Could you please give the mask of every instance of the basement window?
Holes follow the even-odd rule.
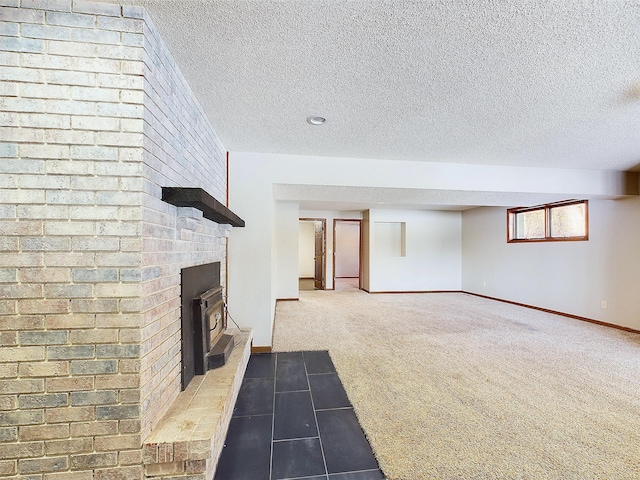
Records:
[[[588,200],[569,200],[553,203],[530,207],[520,207],[507,210],[508,243],[523,242],[566,241],[588,241]]]

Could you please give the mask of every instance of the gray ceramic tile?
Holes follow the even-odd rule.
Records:
[[[271,447],[272,418],[269,414],[264,416],[232,418],[215,476],[213,480],[269,480],[269,474]]]
[[[352,409],[342,409],[338,410],[331,410],[317,411],[318,426],[326,460],[328,474],[375,469],[379,468],[370,446],[364,434]]]
[[[272,480],[276,480],[302,477],[326,473],[320,443],[318,438],[281,441],[273,442]]]
[[[276,381],[276,391],[280,392],[306,390],[309,389],[303,356],[302,352],[292,352],[288,353],[277,353]]]
[[[351,407],[351,405],[341,382],[336,373],[331,374],[324,374],[310,375],[308,377],[315,410]]]
[[[275,377],[275,368],[276,354],[254,354],[250,356],[244,377],[245,378],[258,378]]]
[[[335,373],[336,370],[330,357],[328,351],[304,351],[304,358],[308,374],[325,373]]]
[[[385,480],[351,407],[327,351],[252,355],[242,384],[225,444],[214,480],[279,480],[285,478],[299,480]]]
[[[318,431],[316,426],[315,417],[311,401],[310,392],[307,391],[303,392],[292,392],[276,393],[274,425],[274,440],[314,437],[318,437]]]
[[[334,474],[329,476],[329,480],[385,480],[385,477],[381,470],[368,470],[370,471],[354,472],[344,473],[338,474]]]
[[[242,383],[234,409],[233,416],[264,415],[269,415],[273,414],[274,385],[275,378],[245,378]]]

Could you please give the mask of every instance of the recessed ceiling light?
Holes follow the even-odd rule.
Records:
[[[640,82],[638,82],[632,86],[627,92],[627,95],[628,99],[633,100],[640,100]]]
[[[326,122],[326,118],[321,116],[316,115],[312,115],[312,116],[307,117],[307,121],[309,124],[319,126],[317,125],[322,125]]]

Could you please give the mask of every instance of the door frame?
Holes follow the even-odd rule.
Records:
[[[333,260],[332,277],[332,290],[335,290],[336,270],[336,227],[338,222],[345,222],[358,223],[359,231],[359,249],[358,253],[359,257],[359,263],[358,288],[362,290],[363,270],[363,247],[362,224],[362,219],[343,219],[333,218],[333,243],[332,256]]]
[[[298,219],[301,221],[322,222],[323,243],[322,248],[323,249],[322,254],[322,290],[326,290],[326,245],[327,241],[326,228],[326,218],[317,218],[303,217]]]

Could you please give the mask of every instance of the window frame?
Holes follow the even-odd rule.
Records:
[[[524,243],[570,241],[588,241],[589,237],[589,217],[588,200],[584,199],[580,200],[573,199],[569,200],[556,202],[528,207],[518,207],[507,209],[507,243]],[[585,204],[585,236],[560,237],[555,237],[551,236],[551,210],[558,207],[575,205],[579,204]],[[522,239],[514,238],[516,233],[515,220],[517,214],[522,213],[531,212],[533,211],[544,211],[545,217],[545,238],[539,238]]]

